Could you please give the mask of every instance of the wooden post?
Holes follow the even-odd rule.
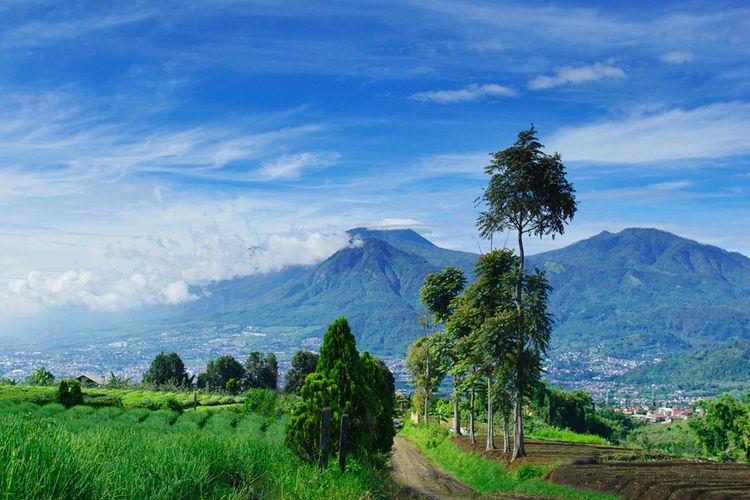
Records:
[[[194,411],[197,411],[198,402],[197,395],[197,390],[195,390],[194,393]]]
[[[330,407],[325,407],[322,411],[320,442],[320,452],[319,467],[322,469],[327,468],[330,452],[330,429],[332,410]]]
[[[348,414],[343,414],[341,421],[340,433],[339,452],[339,468],[341,472],[344,472],[346,467],[347,442],[349,431],[350,418]]]

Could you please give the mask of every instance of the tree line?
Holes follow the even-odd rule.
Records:
[[[196,387],[200,389],[215,391],[225,391],[234,394],[253,388],[278,389],[279,375],[278,362],[274,353],[251,352],[243,365],[234,356],[224,355],[208,362],[205,370],[196,376],[189,373],[181,357],[175,352],[166,353],[162,352],[155,356],[140,384],[161,389],[185,390]],[[300,350],[292,357],[290,370],[286,374],[286,383],[282,389],[284,392],[298,394],[306,376],[316,371],[319,354],[304,350]],[[24,382],[29,385],[48,386],[55,384],[56,376],[43,366],[34,371]],[[134,385],[129,377],[122,377],[111,372],[105,385],[109,388],[126,388]],[[17,381],[2,378],[0,385],[15,385]]]
[[[510,425],[513,424],[512,460],[525,455],[523,408],[540,384],[543,362],[547,352],[553,319],[548,309],[550,287],[543,270],[525,268],[524,236],[560,236],[576,212],[575,190],[566,178],[566,171],[559,154],[546,155],[533,127],[521,131],[516,142],[507,149],[494,153],[484,172],[490,176],[489,183],[475,203],[481,210],[476,222],[480,236],[490,241],[491,250],[478,258],[473,269],[475,281],[466,287],[467,279],[461,270],[448,266],[440,272],[428,275],[420,292],[420,300],[429,314],[421,321],[426,332],[409,347],[407,366],[417,388],[415,401],[423,410],[425,421],[430,400],[444,376],[452,378],[455,432],[461,434],[459,403],[464,398],[469,398],[469,434],[474,442],[475,395],[479,384],[486,385],[488,430],[486,448],[495,449],[494,428],[495,410],[503,420],[504,451],[510,451]],[[494,238],[507,232],[515,232],[517,251],[493,248]]]

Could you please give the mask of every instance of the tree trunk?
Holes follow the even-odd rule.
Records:
[[[523,297],[523,279],[525,271],[525,259],[522,236],[522,228],[518,228],[519,270],[516,280],[516,303],[518,315],[517,320],[517,361],[521,361],[525,344],[524,320]],[[521,457],[526,456],[524,444],[522,413],[522,400],[523,394],[517,383],[521,380],[520,373],[521,367],[516,365],[516,382],[514,416],[514,444],[512,460]]]
[[[456,436],[457,435],[462,435],[461,431],[460,422],[459,399],[459,395],[456,386],[456,376],[452,377],[453,383],[453,414],[454,412],[453,421]]]
[[[470,396],[470,412],[469,433],[471,441],[474,445],[476,443],[475,430],[475,389],[472,385]]]
[[[503,452],[506,453],[510,452],[509,427],[509,414],[508,410],[504,408],[503,411]]]
[[[514,444],[513,455],[511,460],[515,460],[517,458],[526,456],[524,444],[522,412],[522,405],[520,397],[516,397],[514,408]]]
[[[430,385],[430,380],[429,357],[429,352],[426,356],[426,378],[425,385],[424,408],[424,423],[427,424],[428,422],[428,409],[429,405]]]
[[[488,414],[487,421],[487,436],[486,449],[491,450],[495,449],[494,438],[494,420],[492,400],[492,378],[488,376],[487,381],[488,388],[487,399],[487,410]]]

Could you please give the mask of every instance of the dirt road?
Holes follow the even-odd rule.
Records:
[[[434,500],[448,499],[475,498],[476,494],[469,488],[447,474],[438,469],[436,465],[420,453],[416,446],[401,436],[396,436],[394,440],[393,451],[391,459],[391,472],[393,479],[404,487],[405,498],[436,499]]]

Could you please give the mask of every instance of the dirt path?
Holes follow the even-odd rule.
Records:
[[[437,500],[446,499],[475,498],[476,494],[472,490],[441,470],[420,452],[416,446],[401,436],[396,436],[394,440],[393,451],[391,459],[391,472],[393,479],[404,487],[404,493],[407,498],[433,499]]]

